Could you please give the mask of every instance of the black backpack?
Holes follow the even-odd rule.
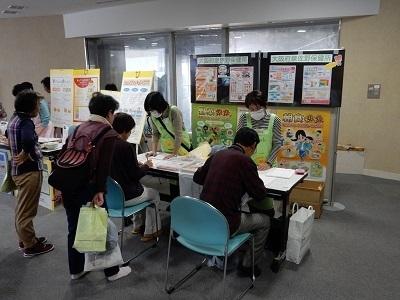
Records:
[[[81,132],[76,139],[76,136],[80,126],[78,126],[75,130],[71,138],[66,141],[66,148],[60,153],[55,162],[54,170],[50,175],[47,182],[56,189],[61,191],[62,193],[73,194],[83,187],[88,184],[94,173],[94,164],[93,151],[97,143],[105,133],[112,128],[109,126],[102,128],[92,139],[90,133]]]

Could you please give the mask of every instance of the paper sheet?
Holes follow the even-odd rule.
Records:
[[[272,168],[265,171],[264,171],[266,176],[273,177],[284,178],[288,179],[292,177],[295,174],[295,170],[291,169],[277,168]]]

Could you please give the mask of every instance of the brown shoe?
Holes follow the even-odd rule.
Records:
[[[50,244],[44,244],[39,242],[34,245],[34,246],[29,248],[25,248],[23,251],[23,256],[26,257],[31,257],[46,253],[51,251],[54,250],[54,245]]]
[[[38,242],[43,244],[47,242],[47,238],[45,237],[38,237],[40,238],[36,238],[36,239]],[[23,242],[19,242],[19,250],[23,250],[24,249],[24,245]]]
[[[161,236],[162,232],[162,230],[160,230],[152,234],[145,234],[141,237],[141,241],[144,242],[146,242],[154,240],[156,238]]]

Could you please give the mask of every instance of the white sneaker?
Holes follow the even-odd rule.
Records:
[[[71,274],[71,280],[76,280],[81,278],[87,274],[89,272],[87,271],[83,271],[77,274]]]
[[[114,275],[107,277],[108,281],[114,281],[124,277],[130,274],[131,272],[131,268],[128,266],[124,266],[126,267],[120,267],[120,269],[118,273]]]

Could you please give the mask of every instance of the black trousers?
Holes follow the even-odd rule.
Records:
[[[72,247],[74,243],[77,227],[79,215],[80,210],[81,206],[85,204],[91,200],[94,194],[89,188],[77,194],[73,195],[63,195],[64,206],[66,211],[68,226],[68,257],[70,274],[78,274],[84,270],[84,265],[85,259],[84,254],[79,252],[74,248]],[[104,270],[105,276],[109,277],[118,273],[119,271],[119,266],[113,266]]]

